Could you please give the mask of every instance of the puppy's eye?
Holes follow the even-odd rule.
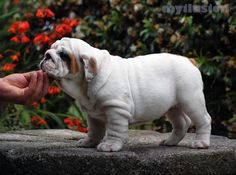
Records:
[[[60,52],[60,58],[64,61],[68,63],[70,62],[70,58],[69,55],[64,52]]]
[[[79,60],[83,65],[84,63],[83,59],[79,56]]]

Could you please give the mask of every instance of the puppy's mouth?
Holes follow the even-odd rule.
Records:
[[[53,60],[51,59],[47,60],[42,61],[41,65],[40,63],[40,69],[44,70],[45,72],[56,69],[56,66]]]

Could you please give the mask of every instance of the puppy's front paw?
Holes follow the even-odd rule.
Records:
[[[86,138],[80,139],[77,144],[78,147],[92,148],[97,146],[95,145],[99,144],[98,143],[87,137]]]
[[[123,145],[124,144],[118,141],[106,141],[101,143],[97,146],[97,150],[99,151],[108,152],[115,152],[121,150],[121,149]]]
[[[194,140],[191,145],[192,148],[197,149],[208,149],[210,144],[205,141],[201,140]]]

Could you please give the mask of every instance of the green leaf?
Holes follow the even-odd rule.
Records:
[[[65,126],[60,117],[55,114],[51,112],[38,109],[38,112],[42,114],[39,116],[47,116],[51,118],[57,123],[59,127],[64,129],[65,127]]]
[[[30,123],[31,119],[30,121],[31,117],[28,111],[24,110],[20,113],[20,118],[19,119],[21,123],[25,124]]]
[[[6,20],[6,18],[10,17],[19,11],[17,8],[16,10],[14,10],[10,12],[0,16],[0,20]]]
[[[68,112],[69,115],[77,116],[77,117],[81,118],[80,114],[74,105],[73,105],[69,107]]]
[[[235,123],[236,121],[236,115],[234,115],[229,121],[229,123]]]

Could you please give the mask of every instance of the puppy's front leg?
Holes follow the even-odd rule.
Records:
[[[103,140],[97,147],[98,150],[107,152],[118,151],[122,148],[124,143],[128,137],[128,119],[126,114],[128,114],[128,112],[121,109],[116,109],[114,108],[107,111],[106,110],[107,118],[106,135]]]
[[[92,118],[89,115],[87,120],[88,126],[88,133],[87,137],[84,138],[79,140],[78,145],[80,147],[94,147],[98,145],[104,136],[105,134],[105,123],[103,121]]]

